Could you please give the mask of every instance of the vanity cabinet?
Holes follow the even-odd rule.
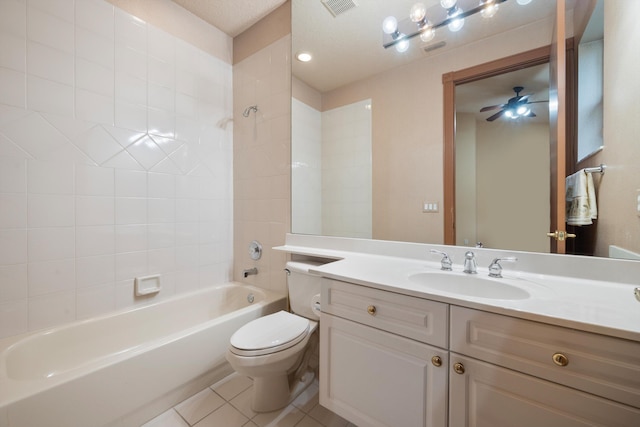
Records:
[[[416,426],[445,427],[447,423],[447,380],[448,352],[433,345],[434,342],[446,346],[448,306],[444,304],[331,280],[323,279],[322,303],[322,315],[320,323],[320,404],[359,426],[392,427]]]
[[[451,427],[575,427],[579,426],[640,427],[640,342],[633,341],[466,308],[335,280],[323,279],[320,331],[320,403],[360,427],[381,426],[406,427],[418,426]]]
[[[461,307],[452,306],[450,325],[450,427],[463,427],[475,425],[510,426],[628,426],[640,426],[640,343]]]

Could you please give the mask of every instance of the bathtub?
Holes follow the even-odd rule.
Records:
[[[250,320],[286,308],[285,296],[242,284],[228,283],[134,309],[6,339],[0,341],[0,427],[58,427],[138,426],[181,401],[212,384],[232,372],[224,356],[232,333]]]

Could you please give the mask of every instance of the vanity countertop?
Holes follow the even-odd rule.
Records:
[[[314,268],[310,271],[328,278],[460,306],[596,333],[627,339],[640,342],[640,302],[634,296],[634,285],[566,276],[533,273],[513,269],[513,265],[505,263],[503,273],[505,283],[521,283],[531,296],[525,299],[505,299],[476,297],[441,291],[410,280],[408,276],[421,272],[462,275],[462,266],[454,264],[452,272],[441,272],[439,261],[339,250],[292,245],[288,244],[274,249],[300,255],[328,258],[328,263]],[[479,266],[477,277],[499,282],[504,279],[489,279],[487,266]]]

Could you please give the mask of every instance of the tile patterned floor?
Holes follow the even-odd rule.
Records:
[[[317,381],[312,384],[291,404],[281,410],[268,413],[256,413],[249,408],[253,383],[251,379],[235,373],[200,392],[145,424],[141,427],[357,427],[318,404],[318,385]]]

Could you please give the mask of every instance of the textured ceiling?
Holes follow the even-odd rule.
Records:
[[[231,37],[235,37],[286,2],[286,0],[172,0],[177,4],[188,10],[195,15],[219,29]]]

